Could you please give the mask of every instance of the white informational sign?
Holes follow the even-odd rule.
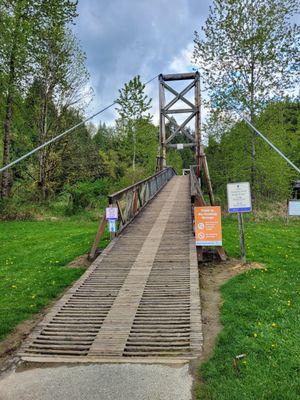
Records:
[[[114,219],[110,219],[109,222],[109,232],[116,232],[116,220]]]
[[[107,207],[106,210],[106,219],[109,220],[117,220],[118,218],[118,208],[116,207]]]
[[[289,216],[300,216],[300,200],[290,200],[289,203],[288,212]]]
[[[233,183],[227,184],[228,211],[231,213],[237,213],[250,212],[252,211],[251,196],[250,186],[249,182],[241,182],[239,183]]]
[[[182,143],[178,143],[180,144],[177,144],[177,150],[183,150],[184,146]]]

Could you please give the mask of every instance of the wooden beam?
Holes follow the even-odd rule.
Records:
[[[212,206],[215,205],[214,195],[213,192],[210,176],[207,161],[206,156],[204,153],[202,156],[201,154],[203,168],[205,177],[207,184],[208,190],[209,192],[210,202]]]
[[[164,113],[169,114],[174,114],[185,113],[194,112],[195,110],[194,108],[191,108],[187,109],[174,109],[172,110],[168,109],[164,109]]]
[[[161,75],[163,79],[163,80],[168,81],[181,80],[185,80],[194,79],[196,74],[195,72],[193,73],[189,73],[171,74]]]
[[[201,144],[202,140],[201,135],[201,105],[200,84],[200,78],[199,73],[198,73],[195,79],[196,80],[195,87],[195,107],[196,111],[195,120],[195,132],[196,154],[196,162],[197,166],[196,171],[196,176],[200,178],[200,164]]]
[[[181,100],[186,103],[189,107],[193,108],[194,106],[194,104],[192,103],[183,96],[181,96],[177,91],[167,84],[165,83],[167,82],[162,81],[163,86],[170,92],[174,95],[176,96],[179,95]]]
[[[190,141],[194,143],[195,141],[195,137],[189,133],[188,133],[186,129],[185,130],[183,126],[181,129],[181,131]],[[170,123],[176,127],[179,127],[178,123],[168,115],[166,113],[165,116],[170,122]]]
[[[195,145],[195,143],[182,143],[183,147],[194,147]],[[172,148],[177,148],[177,144],[167,144],[167,147]]]
[[[178,94],[176,94],[174,99],[173,99],[166,105],[165,109],[167,110],[170,109],[180,98],[182,101],[186,101],[189,102],[189,100],[185,99],[184,95],[190,91],[194,86],[195,85],[195,81],[194,81],[191,83],[185,88],[180,92],[178,92],[174,89],[172,88],[174,90],[173,95],[175,91]],[[168,84],[167,86],[168,86],[167,89],[169,90],[168,88],[171,88]]]
[[[159,95],[160,117],[160,127],[159,138],[160,142],[159,163],[159,169],[162,170],[166,167],[166,135],[165,116],[163,110],[165,106],[165,95],[163,81],[160,75],[159,80]]]
[[[132,209],[133,215],[134,217],[138,209],[138,189],[136,189],[133,194],[133,200]]]
[[[107,220],[106,219],[106,215],[104,214],[98,228],[93,244],[91,249],[88,255],[89,260],[93,260],[95,256],[98,246],[98,245],[105,230]]]
[[[117,200],[116,202],[119,212],[121,219],[122,225],[126,224],[125,223],[125,222],[123,214],[119,201]]]
[[[195,115],[195,112],[191,113],[187,119],[179,126],[177,128],[169,137],[166,141],[166,145],[167,144],[181,131],[183,127],[187,125]]]
[[[224,248],[221,246],[216,246],[216,250],[219,257],[221,261],[226,261],[227,259],[227,255]]]

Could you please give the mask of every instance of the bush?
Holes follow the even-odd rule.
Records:
[[[110,189],[110,182],[107,178],[103,178],[96,181],[85,181],[79,182],[74,185],[65,185],[65,192],[69,194],[69,203],[66,211],[68,215],[74,214],[79,211],[88,208],[95,208],[105,202]]]
[[[10,199],[4,199],[0,200],[0,221],[19,220],[24,220],[33,219],[34,217],[34,208],[30,205],[23,204],[18,200],[20,199],[14,199],[8,198]]]

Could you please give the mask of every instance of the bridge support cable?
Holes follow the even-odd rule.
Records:
[[[245,123],[262,139],[276,152],[291,166],[294,170],[300,174],[300,170],[285,154],[268,139],[245,117],[241,114],[235,109],[234,110]]]
[[[1,173],[17,164],[47,146],[61,139],[61,138],[74,131],[78,128],[94,118],[112,107],[116,104],[116,101],[115,101],[103,108],[97,112],[88,117],[79,123],[68,129],[56,136],[30,151],[17,159],[6,165],[1,168],[0,169],[0,173]],[[157,75],[144,83],[145,87],[147,85],[155,79],[156,79],[158,75]]]

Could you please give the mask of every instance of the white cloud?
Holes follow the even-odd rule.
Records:
[[[193,52],[193,42],[190,42],[186,47],[180,50],[179,54],[174,57],[173,58],[168,67],[170,73],[179,73],[189,71],[193,69],[192,61],[191,63]]]

